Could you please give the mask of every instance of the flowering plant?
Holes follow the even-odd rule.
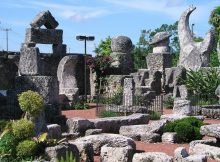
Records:
[[[111,66],[112,61],[112,57],[108,56],[98,56],[100,55],[93,57],[88,57],[87,60],[87,64],[93,71],[94,72],[98,73],[96,74],[102,76],[106,74],[107,68],[108,70]]]

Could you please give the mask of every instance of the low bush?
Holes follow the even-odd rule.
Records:
[[[17,154],[17,156],[24,159],[29,158],[34,158],[36,155],[38,147],[37,143],[36,143],[33,141],[29,140],[25,140],[25,141],[20,142],[16,148]]]
[[[116,112],[110,111],[101,111],[100,116],[102,118],[111,117],[115,117],[120,115]]]
[[[34,116],[39,114],[43,109],[44,103],[43,98],[39,93],[31,91],[32,90],[28,90],[28,91],[21,93],[18,98],[19,104],[20,107],[22,111],[26,112]]]
[[[90,106],[86,103],[82,102],[76,102],[76,103],[72,105],[73,109],[78,110],[82,110],[90,108],[88,107]]]
[[[202,139],[202,136],[199,131],[201,126],[205,124],[204,123],[198,119],[197,119],[193,117],[190,117],[186,118],[174,121],[167,124],[163,127],[163,132],[176,132],[178,137],[179,141],[184,142],[189,142],[193,140],[198,140]]]
[[[11,156],[15,156],[16,152],[15,147],[16,149],[17,141],[15,137],[11,131],[9,131],[5,133],[0,139],[0,155],[2,156],[7,155]]]
[[[161,115],[159,112],[155,112],[153,111],[149,113],[150,115],[150,120],[159,120]]]
[[[174,104],[174,98],[171,96],[169,96],[165,98],[163,102],[163,106],[168,109],[172,109]]]
[[[33,135],[34,127],[35,127],[33,122],[30,121],[26,119],[22,119],[18,120],[12,123],[12,129],[14,136],[15,134],[16,139],[20,140],[19,141],[29,138]]]

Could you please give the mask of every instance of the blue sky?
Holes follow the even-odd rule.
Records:
[[[64,30],[63,39],[64,44],[67,44],[67,52],[76,53],[84,53],[84,46],[83,42],[80,42],[75,39],[76,35],[91,35],[95,36],[95,41],[87,43],[88,53],[93,53],[94,47],[99,43],[101,39],[104,39],[108,36],[113,37],[123,35],[130,37],[133,43],[136,44],[140,35],[140,31],[143,29],[154,29],[158,27],[162,24],[172,24],[179,19],[181,14],[189,5],[193,5],[197,7],[196,11],[191,15],[190,23],[195,23],[194,32],[199,36],[204,36],[209,29],[208,18],[211,12],[216,6],[220,5],[220,0],[0,0],[0,29],[10,28],[9,37],[9,51],[19,51],[22,43],[25,37],[25,28],[30,27],[30,23],[35,16],[40,12],[46,10],[50,10],[50,11],[59,23],[58,28]],[[4,31],[0,31],[0,50],[6,50],[6,35]],[[40,49],[41,52],[51,52],[51,45],[37,45]]]

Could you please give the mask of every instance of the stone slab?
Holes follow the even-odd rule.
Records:
[[[60,29],[39,29],[31,28],[27,28],[26,31],[25,39],[25,43],[32,43],[49,44],[62,44],[63,39],[62,41],[63,31]]]
[[[200,133],[203,135],[218,138],[216,139],[220,139],[220,124],[212,124],[210,125],[205,125],[200,128]]]
[[[160,152],[149,152],[145,153],[135,153],[133,157],[133,162],[173,162],[173,158],[172,157],[167,155],[167,154]]]
[[[59,24],[55,19],[50,12],[51,11],[43,11],[38,14],[36,16],[32,21],[31,24],[30,22],[31,27],[35,28],[39,28],[43,26],[43,25],[48,29],[55,29]]]
[[[97,129],[102,129],[102,132],[105,133],[119,133],[119,130],[121,126],[131,125],[146,124],[149,122],[150,116],[147,114],[140,114],[136,113],[138,114],[134,114],[127,116],[120,117],[116,117],[102,118],[89,120],[94,123],[94,127]]]
[[[103,146],[107,144],[112,145],[118,144],[117,145],[117,147],[122,147],[131,146],[135,151],[136,149],[136,145],[134,141],[130,138],[121,135],[115,134],[107,134],[103,133],[105,134],[92,135],[79,138],[72,142],[84,142],[88,143],[88,142],[92,144],[93,148],[95,154],[100,154],[101,148]]]
[[[102,146],[101,150],[100,159],[101,162],[132,162],[132,159],[134,151],[132,147],[130,146],[121,147],[113,146],[109,146],[108,144],[103,146]]]

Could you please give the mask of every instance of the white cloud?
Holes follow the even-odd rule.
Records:
[[[164,14],[167,16],[170,16],[175,19],[179,17],[182,11],[187,8],[187,5],[181,0],[169,0],[171,1],[163,0],[126,0],[127,1],[121,0],[105,0],[106,2],[124,7],[127,8],[141,10],[147,12],[154,12]]]
[[[111,12],[105,9],[103,9],[99,7],[91,7],[75,5],[69,4],[71,5],[66,5],[55,3],[48,3],[36,1],[29,1],[27,2],[31,4],[49,9],[55,10],[58,15],[64,18],[73,20],[78,21],[83,21],[89,19],[95,18],[106,15],[106,14],[110,14]]]
[[[107,10],[103,10],[101,9],[99,10],[94,10],[83,12],[71,10],[65,10],[59,14],[61,15],[61,16],[65,18],[70,19],[77,21],[83,21],[89,19],[96,18],[102,16],[103,16],[109,13]]]
[[[166,6],[169,7],[174,7],[181,6],[185,4],[185,0],[169,0],[166,2]]]

